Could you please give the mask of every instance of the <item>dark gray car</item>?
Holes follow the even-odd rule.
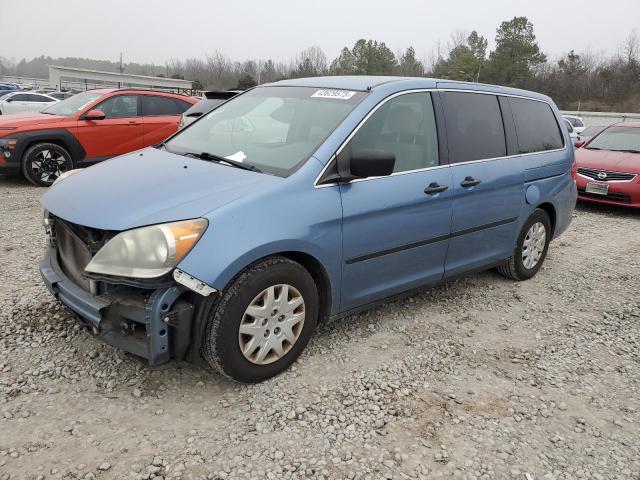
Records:
[[[212,91],[204,92],[202,100],[185,111],[182,115],[179,125],[180,129],[190,124],[204,114],[209,112],[231,98],[242,92],[242,90],[231,90],[227,91]]]

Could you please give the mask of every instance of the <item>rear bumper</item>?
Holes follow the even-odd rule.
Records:
[[[181,359],[185,358],[190,347],[194,307],[192,303],[183,298],[187,288],[178,285],[154,290],[147,290],[130,287],[119,287],[101,295],[95,295],[79,287],[64,273],[59,264],[56,249],[47,245],[44,257],[40,264],[40,271],[45,284],[51,293],[74,313],[79,320],[101,341],[148,360],[150,365],[155,366],[167,362],[172,358]]]

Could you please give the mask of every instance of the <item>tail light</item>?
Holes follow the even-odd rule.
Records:
[[[574,160],[572,164],[571,171],[572,180],[573,180],[575,184],[577,181],[577,176],[578,172],[577,167],[577,162]]]

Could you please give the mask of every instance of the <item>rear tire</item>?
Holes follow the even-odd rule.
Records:
[[[47,187],[51,186],[58,177],[63,173],[74,168],[72,158],[69,152],[61,146],[51,143],[40,143],[32,146],[24,153],[22,161],[22,172],[25,178],[36,186]]]
[[[524,224],[518,237],[516,248],[513,256],[502,265],[496,268],[501,275],[514,280],[521,281],[529,279],[536,275],[544,262],[548,251],[549,243],[551,239],[551,224],[547,213],[541,209],[536,209]]]
[[[222,374],[236,381],[246,383],[256,383],[277,375],[289,367],[301,354],[312,335],[317,322],[319,311],[319,300],[317,288],[312,277],[306,269],[299,264],[285,257],[272,257],[252,265],[239,275],[224,292],[208,319],[202,344],[201,354],[208,364]]]

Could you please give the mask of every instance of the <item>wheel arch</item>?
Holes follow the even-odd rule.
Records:
[[[296,251],[279,252],[276,256],[283,256],[300,264],[310,273],[318,289],[319,302],[320,306],[319,319],[323,319],[327,317],[331,314],[332,300],[331,281],[327,271],[322,263],[315,257],[307,253]]]
[[[59,146],[68,151],[71,156],[71,158],[75,168],[86,155],[85,151],[81,144],[71,132],[65,129],[57,129],[53,130],[44,130],[24,133],[19,135],[18,142],[19,151],[15,152],[21,163],[23,162],[26,151],[37,144],[44,143],[51,143]]]
[[[537,206],[537,208],[543,210],[548,215],[551,226],[551,237],[552,239],[555,233],[557,218],[557,214],[555,206],[550,202],[544,202]]]

